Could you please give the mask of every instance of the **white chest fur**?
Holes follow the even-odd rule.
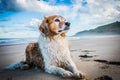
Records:
[[[39,43],[39,47],[43,56],[44,60],[45,66],[54,65],[58,66],[57,65],[62,63],[60,62],[65,62],[66,59],[70,57],[70,53],[68,45],[67,39],[60,36],[61,35],[54,36],[54,38],[50,40],[50,39],[45,37],[41,35],[40,35],[38,43]]]

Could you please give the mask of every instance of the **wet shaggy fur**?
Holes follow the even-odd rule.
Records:
[[[31,67],[35,66],[40,68],[44,70],[45,72],[53,74],[58,74],[62,76],[63,77],[72,77],[83,78],[83,77],[82,73],[78,70],[74,62],[73,61],[70,53],[68,41],[65,34],[69,30],[70,26],[70,23],[65,20],[62,16],[55,15],[53,16],[49,16],[44,18],[40,26],[39,25],[40,34],[37,43],[31,43],[27,46],[26,51],[26,63]]]

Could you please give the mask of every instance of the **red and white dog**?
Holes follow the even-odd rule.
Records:
[[[62,76],[63,77],[72,77],[83,78],[83,76],[81,72],[76,68],[76,66],[72,60],[68,44],[68,41],[66,37],[66,33],[70,28],[70,23],[66,21],[63,17],[56,15],[52,16],[44,17],[44,19],[39,27],[40,33],[39,39],[37,43],[31,43],[27,46],[26,51],[26,63],[30,65],[34,65],[41,68],[45,70],[45,72],[51,73],[54,74],[58,74]]]

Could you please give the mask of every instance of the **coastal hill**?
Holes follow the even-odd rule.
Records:
[[[77,33],[73,36],[86,36],[87,34],[87,36],[91,35],[89,36],[94,35],[120,35],[120,22],[116,21],[116,22],[105,25],[97,27],[97,28],[83,31]]]

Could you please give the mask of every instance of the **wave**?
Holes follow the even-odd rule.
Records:
[[[38,38],[0,38],[0,46],[8,45],[19,44],[23,44],[33,42],[37,42],[38,40]],[[74,40],[83,39],[87,39],[90,38],[88,39],[92,38],[90,39],[97,38],[105,38],[116,37],[120,37],[119,35],[114,36],[116,35],[113,35],[109,36],[80,36],[76,37],[74,36],[68,37],[67,36],[68,40]]]
[[[0,46],[8,45],[19,44],[23,44],[33,42],[37,42],[38,38],[0,38]],[[68,40],[74,40],[79,39],[79,37],[68,37]]]
[[[18,44],[22,44],[26,43],[35,42],[37,41],[37,38],[0,38],[0,46],[9,45]]]

